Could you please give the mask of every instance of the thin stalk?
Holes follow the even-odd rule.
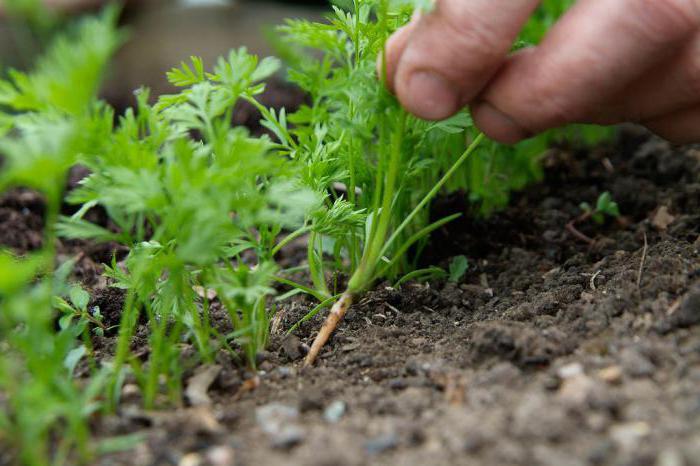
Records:
[[[457,213],[439,220],[423,228],[408,238],[394,254],[393,259],[380,268],[373,278],[372,282],[380,277],[385,276],[388,271],[400,260],[408,249],[417,241],[425,237],[437,229],[461,216],[461,213]]]
[[[136,294],[132,289],[128,289],[124,310],[120,322],[119,333],[115,355],[113,374],[107,387],[108,395],[108,402],[106,405],[108,412],[113,412],[116,408],[121,387],[119,387],[122,369],[129,355],[129,346],[139,312],[135,303],[136,299]]]
[[[357,209],[356,185],[357,186],[356,180],[355,157],[355,146],[356,146],[354,138],[351,138],[350,143],[350,150],[348,156],[349,184],[347,193],[349,202]],[[358,263],[358,255],[359,245],[356,231],[353,229],[350,233],[350,239],[349,250],[351,270],[355,270]],[[354,105],[352,108],[352,112],[354,112]]]
[[[392,287],[397,288],[407,281],[430,277],[439,276],[445,273],[444,270],[438,267],[428,267],[430,268],[416,270],[407,274],[397,281]]]
[[[368,285],[377,262],[382,253],[382,246],[385,241],[391,222],[392,205],[396,188],[401,156],[401,149],[406,120],[406,114],[402,112],[398,127],[393,134],[389,164],[386,176],[381,208],[375,221],[377,226],[369,240],[359,266],[348,283],[348,290],[352,293],[360,292]]]
[[[286,335],[293,333],[301,324],[311,319],[319,312],[326,307],[332,304],[336,300],[342,296],[342,294],[338,294],[328,298],[317,305],[309,312],[297,322],[286,332]]]
[[[322,246],[318,252],[317,249],[317,242],[320,238],[319,235],[312,231],[310,234],[307,249],[310,276],[315,287],[318,292],[326,296],[330,295],[327,286],[323,269],[323,251]]]
[[[291,233],[286,236],[276,245],[272,248],[271,253],[272,258],[283,248],[295,239],[301,236],[306,233],[310,232],[312,227],[309,225],[300,228]]]
[[[334,305],[314,341],[305,361],[304,366],[312,365],[323,347],[332,334],[352,303],[355,295],[363,291],[377,278],[374,274],[378,261],[389,247],[406,227],[440,190],[453,174],[468,158],[476,149],[485,136],[480,133],[465,151],[392,234],[387,242],[385,240],[391,218],[390,211],[397,176],[405,115],[399,127],[400,131],[395,132],[395,139],[392,148],[392,155],[383,196],[382,210],[376,232],[364,254],[360,266],[353,275],[348,285],[347,290]],[[441,220],[422,230],[408,239],[404,246],[409,245],[421,236],[430,232],[431,227],[436,228],[441,225]],[[448,217],[442,221],[452,218]]]
[[[354,20],[354,35],[353,39],[354,49],[354,64],[357,65],[360,61],[360,43],[359,34],[360,36],[359,27],[359,20],[360,10],[359,5],[357,0],[353,0],[354,12],[355,13]]]
[[[148,364],[148,369],[145,380],[143,389],[144,407],[151,410],[154,406],[158,388],[159,376],[161,372],[161,366],[164,352],[167,350],[164,344],[163,345],[167,324],[167,317],[163,315],[158,318],[155,314],[154,310],[150,308],[148,313],[151,326],[151,334],[149,340],[151,349]]]
[[[384,254],[398,236],[410,223],[415,217],[435,196],[454,173],[469,157],[478,147],[485,137],[483,133],[479,133],[474,140],[458,159],[413,210],[404,220],[388,239],[382,248],[380,256]]]
[[[276,276],[273,276],[272,279],[277,282],[286,285],[290,286],[312,296],[318,300],[323,301],[327,299],[329,295],[325,295],[311,288],[301,284],[295,282],[291,280]]]

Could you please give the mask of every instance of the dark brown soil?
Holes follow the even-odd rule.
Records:
[[[218,359],[222,369],[208,392],[214,403],[209,407],[188,407],[152,415],[138,410],[138,396],[125,402],[119,416],[102,420],[97,427],[103,436],[142,431],[147,440],[132,453],[105,458],[100,464],[245,464],[352,465],[359,464],[588,465],[699,465],[700,457],[700,151],[693,147],[679,148],[629,129],[617,144],[589,151],[560,147],[547,154],[545,181],[516,196],[511,207],[487,220],[466,220],[443,231],[427,257],[444,265],[452,255],[467,254],[471,267],[461,283],[410,284],[396,290],[383,283],[354,306],[313,369],[301,370],[300,361],[320,322],[320,316],[302,326],[296,336],[284,338],[282,333],[313,306],[302,299],[282,308],[276,319],[280,329],[260,366],[260,386],[252,392],[241,392],[243,377],[227,355]],[[624,218],[601,225],[585,222],[577,227],[596,241],[590,245],[573,237],[564,226],[580,214],[579,202],[592,202],[606,189],[620,205]],[[450,210],[460,203],[447,199],[444,209]]]
[[[148,413],[140,410],[138,390],[131,382],[125,386],[119,415],[95,420],[95,432],[104,437],[139,432],[146,439],[132,451],[103,458],[100,465],[273,465],[448,464],[483,465],[700,465],[700,150],[696,147],[678,148],[629,128],[617,143],[587,151],[562,145],[547,154],[545,181],[516,195],[510,208],[486,220],[464,220],[439,233],[424,260],[446,266],[452,256],[466,254],[471,266],[460,283],[408,284],[396,290],[383,283],[353,307],[314,368],[301,370],[301,360],[321,321],[321,316],[301,326],[296,336],[285,338],[283,332],[307,313],[314,304],[300,299],[281,307],[275,322],[276,332],[268,352],[260,356],[259,388],[243,392],[245,376],[229,355],[221,354],[216,362],[221,368],[208,392],[213,404]],[[580,214],[579,202],[592,203],[606,189],[619,204],[623,218],[600,225],[587,221],[576,226],[595,241],[591,245],[572,236],[564,226]],[[107,289],[95,277],[93,302],[116,320],[122,295]],[[450,212],[462,204],[454,198],[442,201],[436,209]],[[0,212],[8,209],[17,217],[24,207],[0,203]],[[112,342],[109,336],[96,346],[107,355]],[[211,321],[228,325],[216,309]],[[186,371],[187,378],[208,368],[202,367]],[[16,224],[35,226],[42,217]]]
[[[45,202],[41,195],[31,190],[19,188],[0,196],[0,245],[20,253],[36,250],[42,246]]]

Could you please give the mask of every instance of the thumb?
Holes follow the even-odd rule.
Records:
[[[471,101],[482,89],[503,62],[521,28],[540,0],[437,0],[435,10],[421,17],[411,29],[410,34],[394,45],[404,48],[398,52],[391,49],[393,43],[389,43],[387,53],[396,63],[392,68],[393,75],[389,76],[389,86],[396,91],[397,96],[406,109],[420,117],[434,120],[446,118]]]

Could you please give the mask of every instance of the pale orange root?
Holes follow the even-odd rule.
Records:
[[[314,341],[304,361],[304,368],[313,365],[321,350],[333,333],[351,305],[353,301],[353,295],[346,291],[333,306]]]

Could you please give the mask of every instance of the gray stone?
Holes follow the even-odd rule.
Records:
[[[347,406],[345,402],[340,400],[336,400],[331,403],[324,411],[323,416],[325,420],[331,423],[335,423],[339,422],[344,415],[346,411]]]
[[[395,449],[398,445],[399,441],[398,436],[394,433],[390,433],[388,434],[382,435],[369,440],[365,442],[365,449],[368,454],[373,455],[379,454],[383,452]]]
[[[620,355],[620,361],[625,373],[633,377],[647,377],[653,375],[655,371],[655,366],[651,361],[636,348],[625,348]]]
[[[290,448],[304,441],[305,437],[305,431],[297,422],[299,415],[299,410],[295,407],[277,403],[272,403],[259,407],[256,411],[256,419],[259,426],[268,436],[270,443],[273,448]]]

